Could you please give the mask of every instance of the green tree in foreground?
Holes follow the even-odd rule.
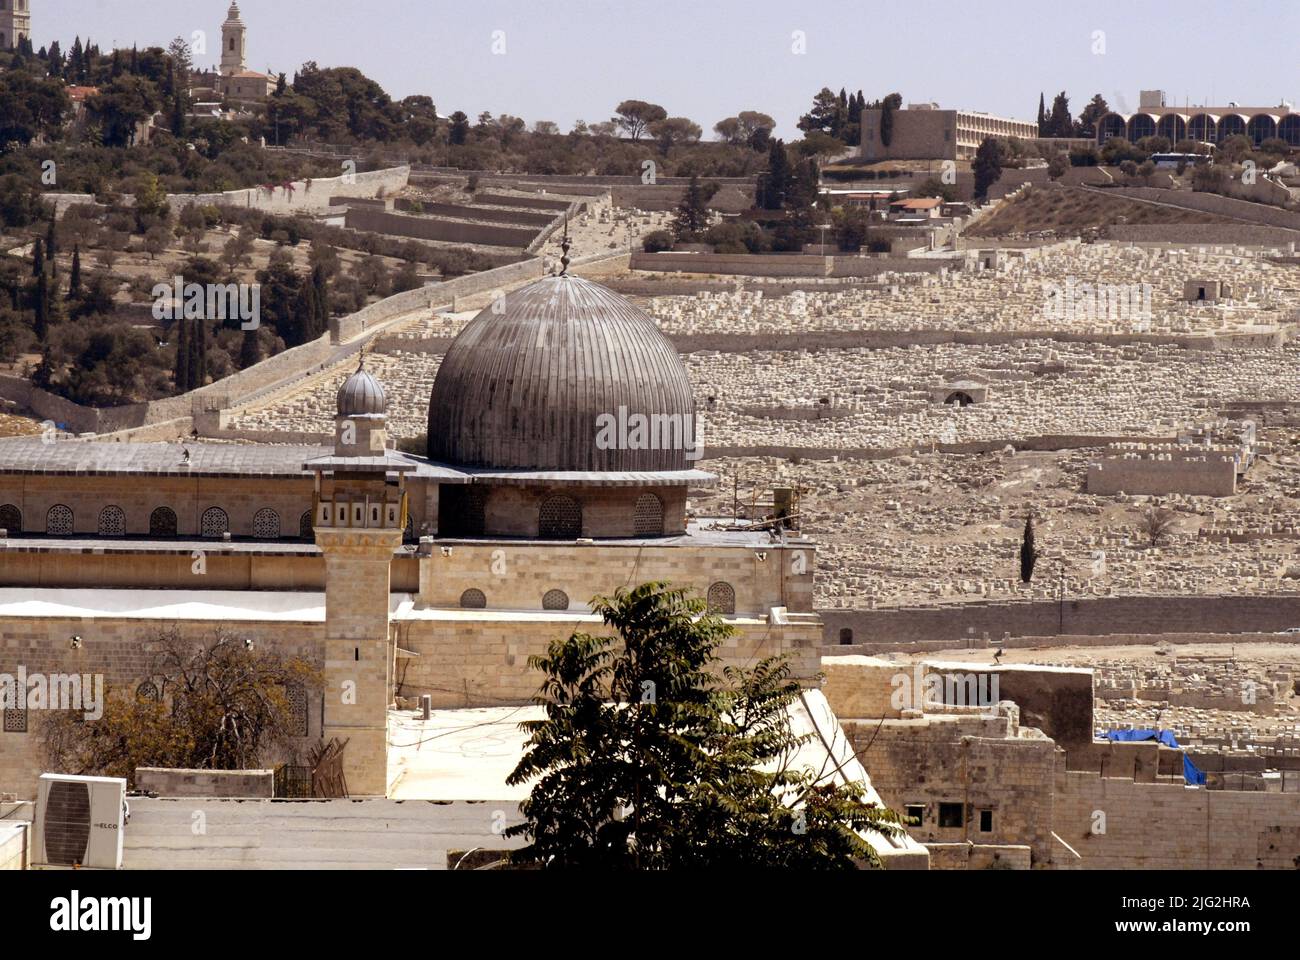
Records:
[[[536,863],[547,867],[619,870],[736,867],[852,868],[879,862],[865,835],[895,836],[903,832],[897,813],[864,800],[862,787],[841,785],[824,773],[790,766],[795,751],[807,739],[792,732],[788,710],[801,694],[782,658],[768,658],[749,671],[728,666],[721,681],[711,670],[717,663],[716,649],[733,630],[686,592],[656,581],[593,600],[593,607],[618,638],[577,633],[551,644],[546,655],[529,659],[546,676],[537,698],[547,717],[521,725],[530,736],[524,756],[507,781],[514,786],[536,780],[521,808],[527,820],[506,833],[527,838],[527,845],[511,854],[512,863]]]

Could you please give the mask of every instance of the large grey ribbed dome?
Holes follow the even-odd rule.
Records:
[[[552,276],[533,282],[483,310],[463,330],[449,348],[433,385],[428,418],[428,453],[431,460],[463,466],[556,471],[664,471],[689,469],[684,449],[627,449],[635,443],[600,450],[597,441],[602,415],[669,415],[693,427],[694,402],[689,378],[677,352],[649,315],[609,289],[576,276]]]
[[[381,416],[386,414],[386,399],[385,392],[379,381],[361,366],[344,383],[340,388],[337,395],[337,416],[342,417],[369,416]]]

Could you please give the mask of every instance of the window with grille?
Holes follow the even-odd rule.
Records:
[[[51,535],[64,536],[73,534],[73,511],[65,505],[60,504],[51,507],[47,513],[47,519],[46,532]]]
[[[21,533],[22,529],[22,513],[15,505],[6,504],[0,507],[0,527],[7,531],[11,535]]]
[[[663,505],[659,497],[652,494],[646,494],[639,497],[636,502],[634,516],[634,525],[636,536],[657,536],[663,534]]]
[[[139,684],[136,689],[136,698],[142,700],[157,701],[161,699],[157,685],[153,682],[148,680]]]
[[[543,598],[543,609],[548,610],[569,610],[570,602],[568,595],[564,592],[558,589],[554,589],[546,592]]]
[[[98,534],[102,536],[123,536],[125,532],[125,513],[120,507],[110,505],[103,508],[100,513],[98,521]]]
[[[582,534],[582,515],[581,508],[577,501],[567,496],[558,496],[546,499],[541,505],[539,515],[539,538],[544,539],[578,539]]]
[[[254,515],[254,537],[261,539],[278,539],[280,535],[280,518],[277,512],[270,508],[263,508]]]
[[[201,535],[205,537],[219,537],[228,531],[229,527],[228,517],[225,511],[218,507],[211,507],[204,511],[201,518]]]
[[[299,535],[301,539],[308,540],[314,539],[314,526],[311,511],[305,511],[300,518],[300,524]]]
[[[3,729],[5,733],[26,733],[28,729],[27,720],[27,709],[21,708],[4,709],[3,714]]]
[[[309,735],[308,720],[309,716],[307,690],[302,684],[291,683],[286,686],[286,694],[289,710],[289,728],[291,735],[304,737]]]
[[[462,608],[477,609],[481,609],[486,607],[486,599],[485,595],[482,591],[475,589],[469,589],[462,593],[459,603]]]
[[[733,587],[729,584],[724,582],[716,582],[709,587],[707,594],[707,604],[708,612],[712,614],[735,615],[735,595]]]
[[[175,537],[178,533],[178,524],[177,517],[174,511],[167,507],[160,507],[151,512],[150,519],[150,536],[157,537]]]

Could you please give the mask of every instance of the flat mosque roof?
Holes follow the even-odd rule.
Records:
[[[325,622],[325,594],[320,592],[258,591],[147,590],[78,588],[70,589],[26,588],[0,587],[0,618],[107,618],[164,620]],[[394,613],[413,602],[411,595],[394,593],[390,599],[390,608]]]
[[[391,799],[440,801],[461,800],[519,801],[527,797],[532,784],[507,785],[506,780],[523,755],[527,736],[518,725],[524,721],[544,719],[543,707],[529,705],[433,710],[429,721],[423,721],[417,711],[391,711],[389,715],[389,795]],[[866,787],[866,800],[884,805],[821,690],[809,690],[790,707],[792,733],[804,739],[789,766],[813,770],[820,783],[860,781]],[[872,835],[870,840],[880,853],[922,850],[921,845],[909,837],[888,840]]]

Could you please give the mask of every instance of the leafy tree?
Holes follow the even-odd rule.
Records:
[[[107,146],[129,146],[134,144],[137,125],[149,119],[158,110],[159,100],[157,91],[152,83],[130,74],[120,74],[87,100],[87,108],[92,118],[101,127],[103,143]]]
[[[1048,136],[1067,138],[1074,135],[1074,123],[1070,115],[1068,98],[1065,91],[1061,91],[1054,99],[1048,121]]]
[[[1139,521],[1139,528],[1151,547],[1158,547],[1173,532],[1177,525],[1177,515],[1175,511],[1159,505],[1151,505],[1141,515]]]
[[[647,253],[657,253],[671,250],[674,244],[674,235],[668,230],[657,230],[645,234],[642,239],[643,250]]]
[[[593,601],[592,608],[622,641],[580,633],[552,642],[546,655],[530,658],[530,665],[545,675],[537,698],[546,718],[521,724],[528,736],[525,754],[506,782],[515,785],[534,782],[529,797],[520,805],[527,822],[508,829],[507,836],[525,836],[527,845],[511,853],[511,861],[561,868],[617,870],[693,868],[855,868],[859,862],[880,862],[865,835],[896,836],[902,832],[897,814],[866,801],[863,786],[838,784],[824,773],[791,766],[793,754],[806,739],[792,733],[788,711],[801,694],[784,661],[771,657],[750,670],[726,668],[724,685],[713,672],[718,647],[732,631],[719,617],[705,614],[705,603],[663,583],[649,583]]]
[[[1095,94],[1080,114],[1075,123],[1074,135],[1080,137],[1095,138],[1097,134],[1097,125],[1104,116],[1110,113],[1110,109],[1104,97],[1100,94]]]
[[[847,107],[829,88],[824,87],[814,96],[812,107],[808,113],[800,117],[797,123],[798,128],[808,133],[819,131],[831,137],[838,137],[841,128],[847,121]]]
[[[649,125],[649,131],[658,143],[662,155],[667,156],[672,147],[682,144],[698,141],[702,132],[700,126],[687,118],[681,117],[671,117],[656,121]]]
[[[1039,556],[1035,543],[1035,534],[1032,516],[1027,516],[1020,549],[1020,577],[1023,583],[1028,584],[1032,581],[1035,566]]]
[[[282,755],[291,747],[295,733],[294,712],[290,702],[289,689],[296,684],[312,691],[320,687],[319,672],[304,661],[248,647],[243,638],[224,632],[198,646],[173,631],[160,635],[147,677],[157,698],[135,691],[109,691],[101,718],[85,722],[73,711],[48,711],[43,734],[48,768],[71,774],[116,776],[134,780],[136,768],[152,766],[197,769],[246,769],[265,765],[273,752]]]
[[[709,219],[708,204],[719,188],[718,184],[701,185],[698,176],[693,176],[679,204],[672,225],[673,234],[679,240],[693,239],[707,227]]]
[[[470,129],[467,115],[458,110],[452,113],[449,118],[450,123],[449,132],[449,143],[453,145],[462,145],[466,143]]]
[[[620,128],[625,131],[632,141],[636,143],[651,124],[667,118],[667,112],[662,106],[641,100],[629,99],[619,103],[615,110],[616,116],[610,119]]]

